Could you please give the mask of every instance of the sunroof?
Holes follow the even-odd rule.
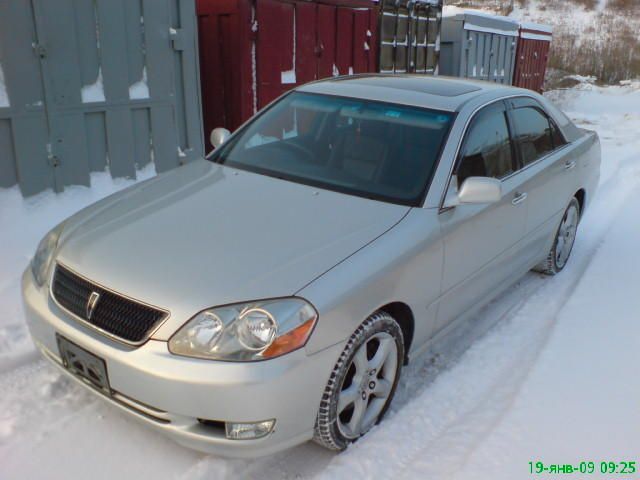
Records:
[[[351,82],[365,85],[409,90],[432,95],[451,97],[458,96],[481,90],[479,87],[461,83],[433,78],[416,77],[408,76],[373,76],[367,77],[353,78]]]

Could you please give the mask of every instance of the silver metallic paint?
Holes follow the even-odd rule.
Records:
[[[380,87],[366,89],[341,78],[299,87],[304,91],[372,99],[456,111],[457,116],[422,208],[409,208],[313,188],[199,161],[139,184],[83,210],[68,220],[55,258],[94,281],[171,312],[170,318],[139,348],[120,344],[81,324],[61,310],[48,295],[48,288],[35,285],[29,268],[22,277],[26,317],[34,340],[55,363],[56,332],[106,360],[112,387],[127,398],[165,412],[170,424],[152,421],[114,400],[118,406],[190,447],[233,456],[256,456],[283,449],[311,438],[320,397],[333,366],[351,333],[373,312],[390,303],[402,302],[411,308],[416,326],[409,354],[411,358],[425,350],[457,322],[465,320],[547,256],[568,202],[582,188],[588,205],[598,183],[600,156],[597,135],[579,130],[543,98],[528,91],[474,82],[481,90],[453,98]],[[484,106],[514,96],[529,96],[543,104],[571,143],[502,181],[503,198],[497,203],[441,209],[463,136],[470,121]],[[297,294],[311,302],[319,313],[319,321],[305,348],[273,360],[254,363],[230,363],[178,357],[169,354],[165,341],[196,312],[217,305]],[[275,432],[257,441],[233,441],[208,433],[194,423],[197,417],[225,421],[257,421],[276,417]],[[513,203],[524,191],[526,200]],[[564,168],[575,161],[575,168]]]

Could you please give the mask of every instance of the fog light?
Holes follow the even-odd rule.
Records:
[[[267,435],[272,431],[275,424],[275,419],[251,423],[238,423],[226,422],[226,437],[233,440],[256,439],[261,438]]]

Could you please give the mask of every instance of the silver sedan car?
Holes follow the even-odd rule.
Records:
[[[312,439],[330,449],[341,451],[381,420],[392,400],[402,368],[532,268],[553,276],[567,265],[581,217],[594,194],[599,179],[600,149],[597,134],[579,129],[544,97],[529,91],[480,82],[416,76],[361,75],[316,82],[298,88],[278,99],[230,136],[224,129],[213,130],[214,151],[209,157],[161,175],[102,200],[61,223],[42,240],[22,283],[27,320],[33,339],[46,358],[64,372],[127,413],[188,447],[230,456],[262,456]]]

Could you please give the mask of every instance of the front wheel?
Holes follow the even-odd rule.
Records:
[[[324,392],[316,421],[314,439],[317,443],[331,450],[341,451],[363,435],[382,419],[393,397],[399,379],[404,357],[404,345],[402,331],[397,322],[386,312],[379,311],[370,316],[351,336],[332,372]]]
[[[563,270],[567,263],[573,248],[577,232],[577,229],[580,218],[580,206],[576,198],[573,198],[566,210],[561,223],[559,227],[552,247],[545,261],[538,265],[535,270],[548,275],[554,275]]]

